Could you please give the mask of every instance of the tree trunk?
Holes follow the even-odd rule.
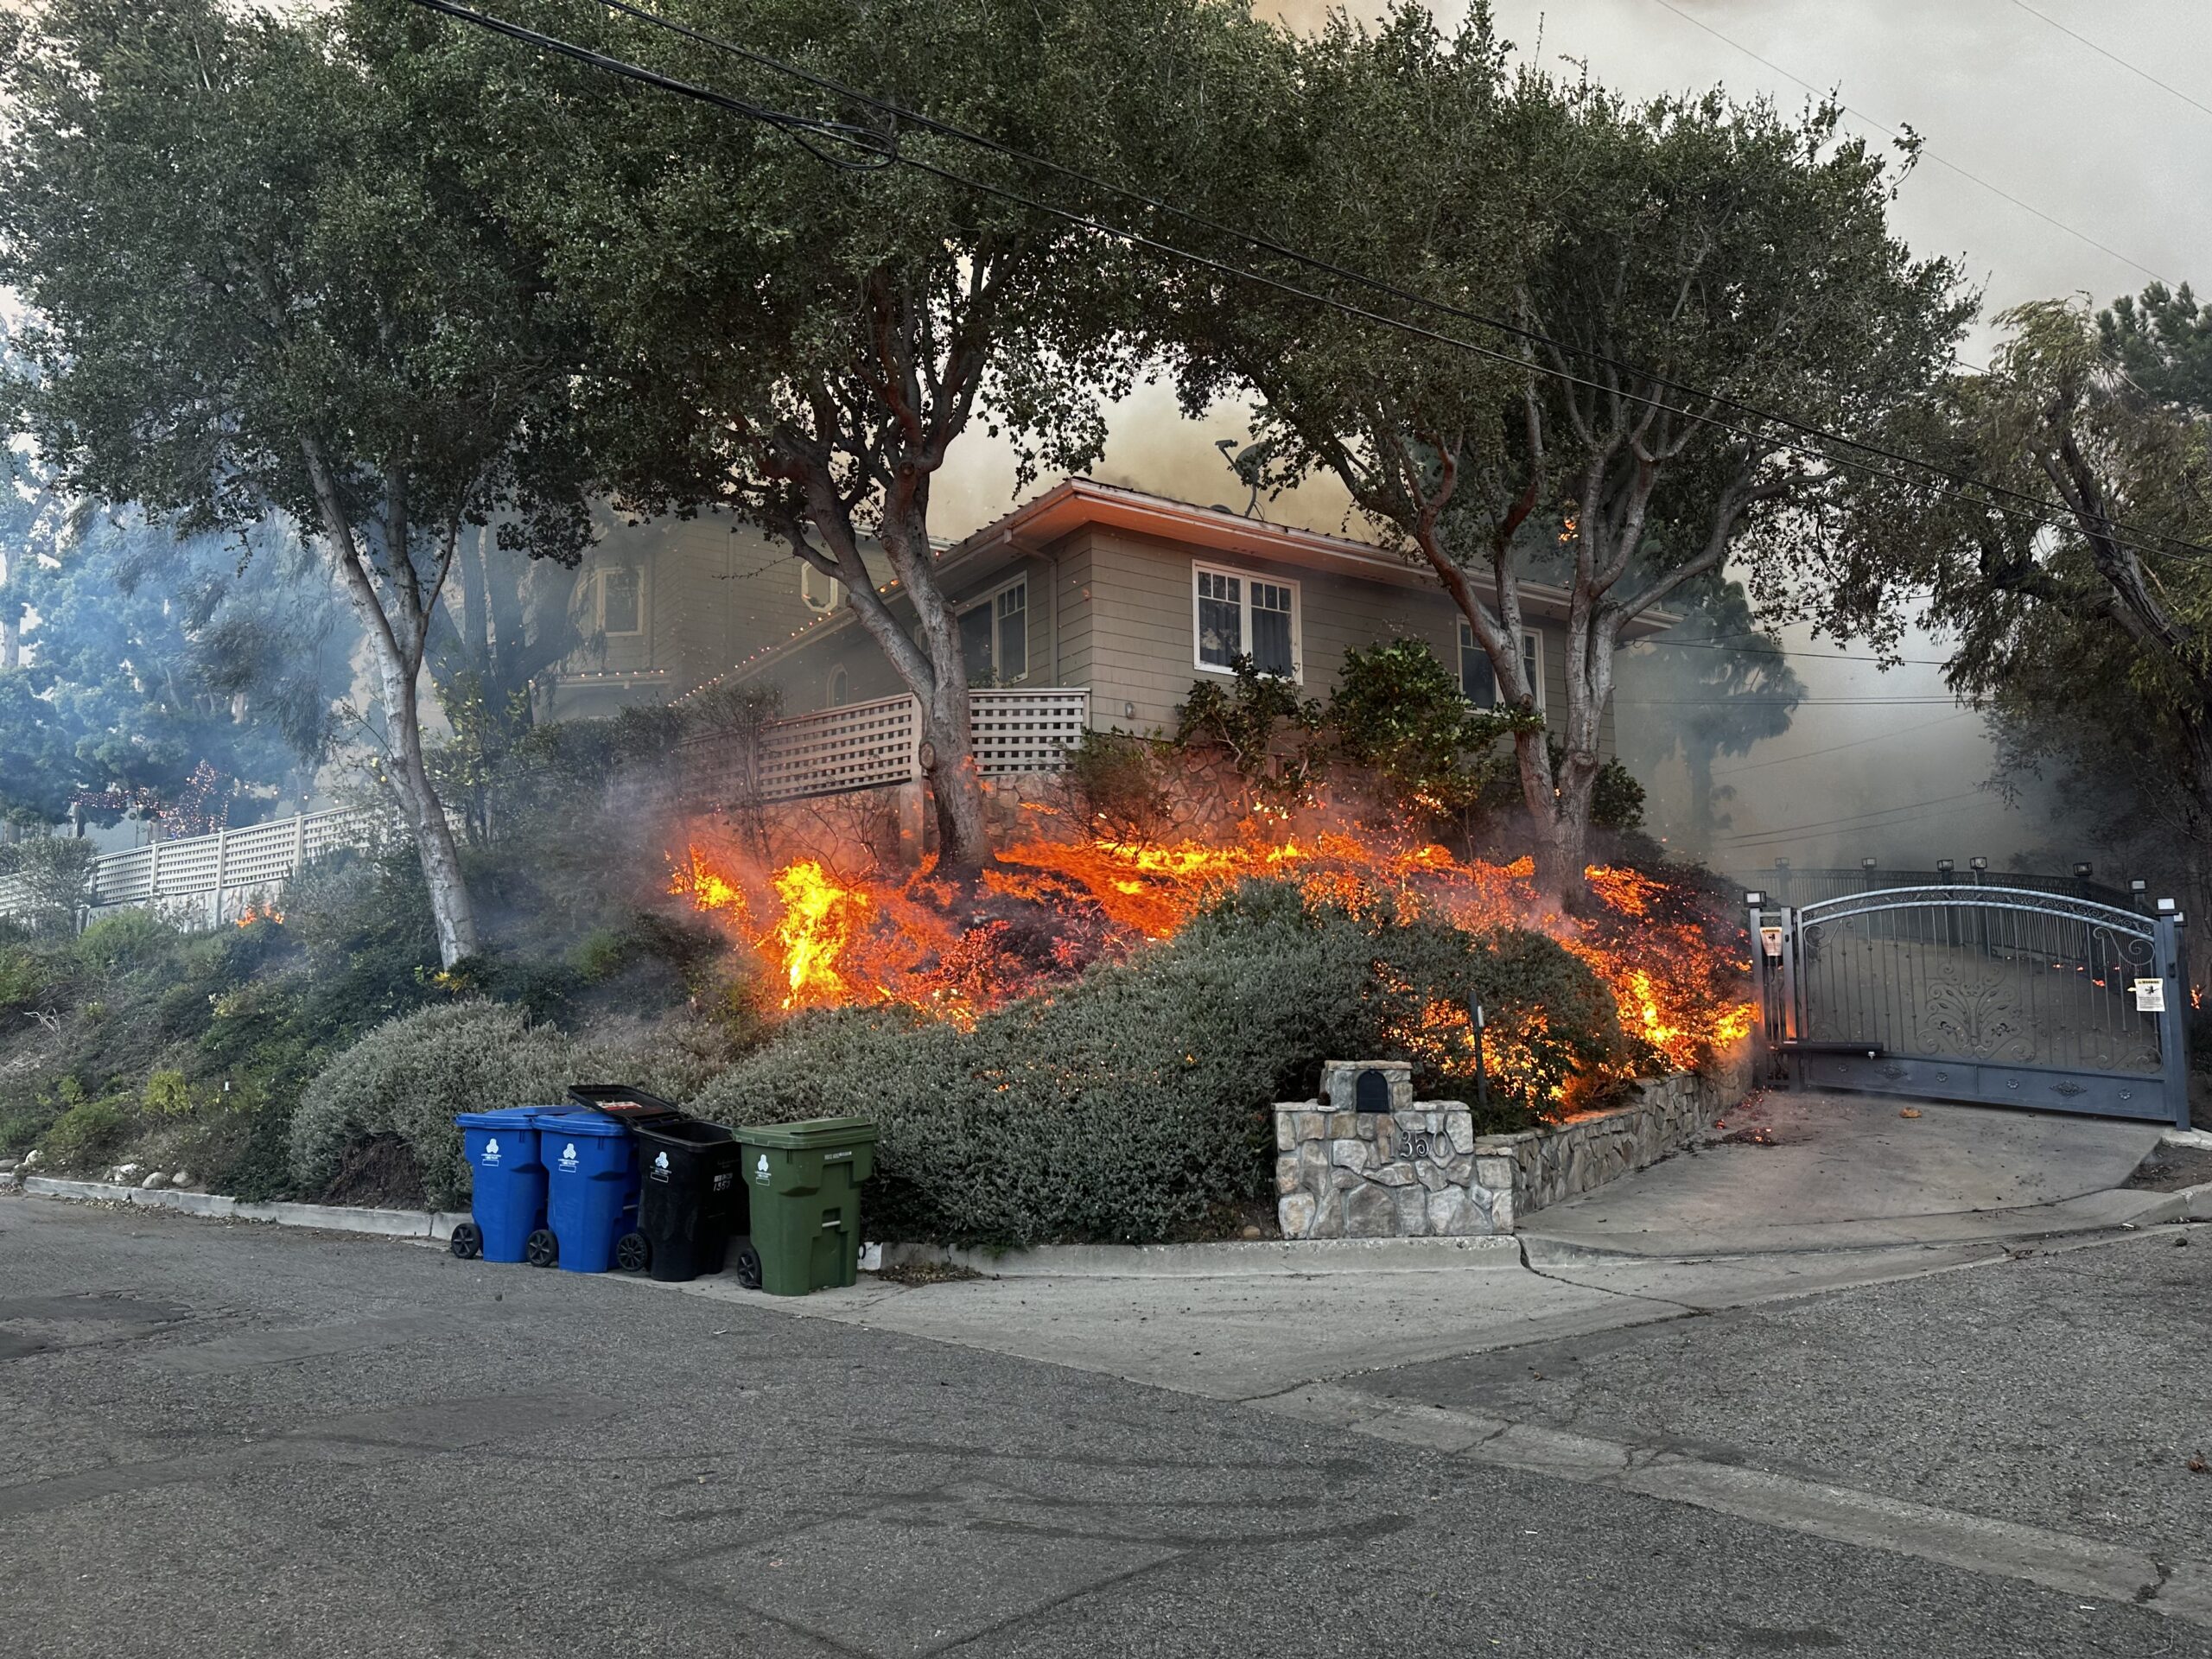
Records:
[[[449,968],[480,949],[476,923],[450,824],[428,775],[423,748],[416,688],[402,664],[377,650],[389,729],[395,753],[388,779],[413,832],[429,899],[442,967]]]
[[[480,949],[476,923],[451,829],[429,776],[423,752],[417,683],[423,645],[435,608],[436,588],[433,585],[429,606],[404,606],[409,629],[404,644],[380,597],[358,538],[316,442],[303,437],[301,447],[318,500],[324,534],[347,596],[367,639],[378,674],[394,757],[386,778],[413,833],[431,907],[442,967],[449,968]],[[391,519],[402,528],[390,538],[405,557],[404,518],[395,511]]]
[[[0,671],[10,671],[21,667],[21,626],[22,607],[20,601],[6,596],[5,590],[14,572],[14,555],[0,550]]]
[[[1712,745],[1687,732],[1681,739],[1689,789],[1688,830],[1691,845],[1699,856],[1711,858],[1719,825],[1718,803],[1714,794],[1713,764],[1715,752]]]

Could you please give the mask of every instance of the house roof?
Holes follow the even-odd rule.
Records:
[[[1204,506],[1084,477],[1071,477],[1010,511],[940,555],[939,576],[951,582],[985,576],[998,566],[1047,547],[1081,529],[1098,524],[1225,555],[1270,560],[1409,588],[1435,590],[1433,579],[1408,559],[1369,543],[1250,518],[1219,506]],[[747,677],[858,622],[848,607],[734,666],[729,677]],[[1570,594],[1563,588],[1523,580],[1518,585],[1524,613],[1561,620],[1568,614]],[[1654,610],[1622,629],[1622,644],[1665,631],[1681,620],[1675,613]],[[890,595],[899,586],[894,581],[880,590]]]

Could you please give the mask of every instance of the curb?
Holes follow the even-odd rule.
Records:
[[[993,1277],[1186,1278],[1326,1275],[1331,1274],[1521,1268],[1519,1242],[1512,1234],[1422,1238],[1222,1242],[1149,1246],[1047,1245],[1001,1253],[910,1243],[882,1246],[882,1266],[950,1265]]]
[[[2049,1240],[2109,1236],[2175,1223],[2212,1221],[2212,1182],[2167,1192],[2119,1188],[2020,1211],[1980,1211],[1851,1223],[1809,1224],[1797,1230],[1797,1242],[1730,1239],[1709,1246],[1680,1235],[1658,1235],[1648,1248],[1636,1249],[1546,1234],[1539,1224],[1519,1235],[1530,1267],[1647,1264],[1688,1261],[1718,1262],[1769,1255],[1836,1255],[1921,1247],[1986,1246],[1993,1249]],[[2113,1201],[2092,1209],[2095,1200]]]
[[[70,1199],[117,1202],[200,1216],[385,1236],[447,1240],[457,1223],[469,1219],[468,1212],[435,1212],[296,1203],[254,1203],[221,1195],[162,1189],[149,1190],[111,1184],[33,1175],[17,1183],[29,1194]]]
[[[1000,1254],[910,1243],[867,1247],[866,1266],[952,1265],[996,1277],[1192,1278],[1484,1269],[1517,1269],[1522,1266],[1517,1241],[1512,1235],[1423,1239],[1228,1242],[1151,1246],[1045,1246]],[[32,1175],[18,1183],[26,1193],[57,1198],[122,1203],[200,1216],[385,1236],[445,1241],[469,1212],[435,1212],[290,1203],[252,1203],[226,1196]]]

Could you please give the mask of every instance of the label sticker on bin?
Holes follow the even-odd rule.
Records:
[[[770,1178],[770,1164],[767,1157],[764,1152],[759,1158],[756,1166],[756,1179],[766,1183]]]
[[[565,1170],[575,1171],[578,1166],[578,1155],[575,1145],[573,1141],[565,1144],[560,1160],[560,1167]]]
[[[495,1136],[487,1140],[482,1152],[481,1161],[486,1166],[494,1166],[499,1164],[501,1155],[499,1143]]]
[[[670,1178],[670,1161],[666,1151],[661,1151],[657,1154],[651,1170],[651,1179],[665,1183]]]

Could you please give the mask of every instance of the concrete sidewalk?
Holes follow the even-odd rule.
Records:
[[[2159,1141],[2161,1125],[1829,1092],[1762,1093],[1730,1114],[1717,1145],[1677,1155],[1637,1175],[1539,1212],[1521,1232],[1530,1261],[1540,1265],[1627,1256],[1662,1259],[2016,1241],[2141,1226],[2190,1215],[2188,1201],[2174,1194],[2121,1190],[2121,1184]]]

